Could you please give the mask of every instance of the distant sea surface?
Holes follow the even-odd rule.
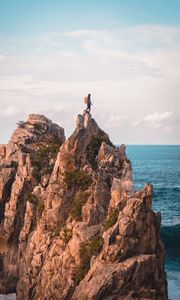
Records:
[[[166,250],[166,257],[165,268],[167,273],[168,287],[168,295],[170,300],[180,300],[180,145],[162,145],[164,146],[156,145],[128,145],[126,148],[127,157],[131,160],[133,171],[133,177],[136,189],[142,188],[145,183],[152,183],[154,188],[153,207],[154,211],[160,211],[162,215],[161,237],[165,244]]]

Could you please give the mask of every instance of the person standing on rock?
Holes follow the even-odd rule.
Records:
[[[90,113],[92,103],[91,100],[91,94],[88,94],[88,96],[84,98],[84,103],[87,104],[87,108],[86,111]]]

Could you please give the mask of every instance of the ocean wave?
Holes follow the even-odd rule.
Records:
[[[180,262],[180,224],[174,224],[176,225],[168,226],[162,226],[161,229],[161,237],[165,245],[166,251],[167,256],[170,258]]]

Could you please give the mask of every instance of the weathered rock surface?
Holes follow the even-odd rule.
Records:
[[[27,122],[21,122],[15,131],[8,145],[0,147],[0,262],[2,270],[0,276],[0,293],[16,292],[18,299],[52,300],[67,299],[156,299],[163,300],[167,299],[166,276],[164,269],[164,247],[160,239],[159,233],[161,220],[160,213],[154,213],[151,208],[153,191],[152,186],[147,184],[142,190],[136,192],[133,186],[131,164],[126,156],[124,144],[118,148],[113,146],[108,136],[88,113],[78,116],[75,132],[65,141],[64,130],[43,116],[31,114]]]
[[[64,130],[42,115],[30,115],[27,122],[19,122],[17,129],[14,132],[8,144],[0,146],[0,242],[0,246],[1,260],[3,260],[1,273],[2,283],[0,286],[0,292],[8,292],[15,291],[16,286],[19,276],[19,269],[18,262],[23,239],[27,239],[29,234],[32,230],[32,219],[38,205],[38,200],[34,204],[35,198],[32,193],[33,189],[38,185],[42,186],[43,178],[43,172],[41,177],[41,171],[45,169],[47,183],[48,182],[54,162],[50,160],[55,159],[60,146],[65,141]]]

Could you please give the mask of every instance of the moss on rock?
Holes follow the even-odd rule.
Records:
[[[70,216],[77,221],[81,221],[82,219],[82,210],[83,204],[84,206],[87,201],[90,194],[88,191],[81,191],[77,193],[73,199],[70,210],[69,211]]]
[[[80,247],[79,253],[80,257],[80,264],[76,270],[76,272],[74,276],[75,283],[78,284],[84,277],[88,271],[90,267],[90,263],[92,256],[97,256],[102,249],[103,244],[103,240],[101,234],[99,233],[95,235],[94,235],[89,242],[90,243],[83,243]]]
[[[87,190],[90,185],[91,185],[92,181],[92,179],[90,175],[84,171],[82,170],[75,170],[71,171],[65,171],[64,178],[64,182],[68,190],[69,189],[73,188],[77,190],[83,190],[81,191]]]
[[[114,146],[113,145],[110,140],[108,136],[103,132],[102,133],[97,135],[93,135],[89,143],[86,148],[86,157],[87,161],[91,164],[92,167],[95,171],[97,168],[97,162],[96,158],[97,156],[102,143],[103,142],[110,145],[110,146]]]
[[[118,219],[119,211],[115,209],[111,209],[109,213],[108,218],[106,219],[104,223],[104,227],[106,230],[113,226],[117,221]]]
[[[50,144],[43,145],[41,144],[31,152],[30,159],[31,157],[31,163],[34,169],[33,170],[33,175],[35,179],[39,182],[41,181],[41,177],[44,175],[52,174],[51,173],[53,169],[54,165],[51,161],[53,159],[55,159],[59,150],[60,144],[58,143],[48,143]]]

